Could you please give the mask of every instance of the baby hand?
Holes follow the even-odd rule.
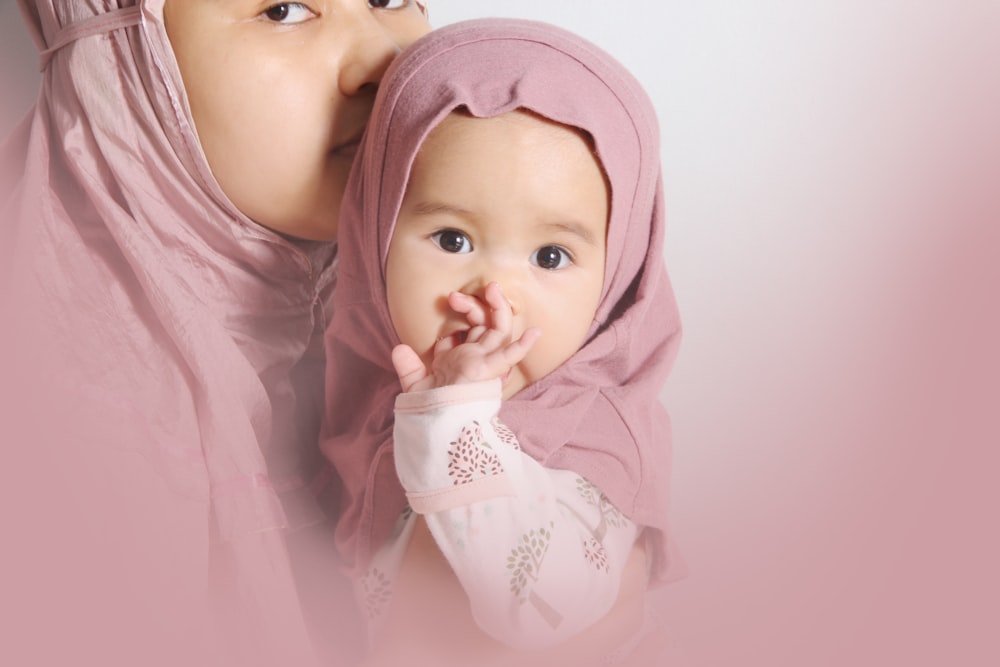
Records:
[[[392,361],[404,392],[417,391],[449,385],[483,381],[503,376],[511,367],[522,361],[541,333],[538,328],[529,328],[515,340],[511,340],[513,320],[512,308],[496,282],[489,284],[485,291],[485,303],[475,297],[457,292],[449,294],[449,304],[454,311],[464,315],[470,327],[465,333],[464,341],[453,335],[440,339],[433,348],[433,357],[429,371],[417,353],[408,345],[399,345],[392,351]]]

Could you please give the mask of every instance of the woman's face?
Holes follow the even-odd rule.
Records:
[[[356,147],[372,107],[376,86],[389,63],[398,52],[430,29],[417,3],[412,0],[306,0],[279,4],[268,0],[167,0],[164,7],[164,22],[182,75],[199,139],[213,173],[226,195],[246,216],[278,232],[305,239],[328,240],[336,237],[339,208]]]

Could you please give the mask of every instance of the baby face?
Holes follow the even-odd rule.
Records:
[[[488,283],[497,281],[513,308],[513,339],[530,327],[540,327],[542,334],[524,358],[504,376],[503,398],[508,398],[558,367],[582,346],[596,312],[603,286],[609,194],[602,170],[588,143],[577,131],[523,112],[514,112],[484,120],[453,113],[431,132],[417,155],[390,244],[386,269],[389,312],[400,340],[413,348],[430,368],[434,343],[442,337],[459,335],[470,327],[463,316],[451,310],[446,299],[453,290],[481,298]]]
[[[416,3],[411,0],[303,0],[299,2],[276,3],[257,0],[165,0],[164,21],[179,66],[199,139],[215,178],[234,205],[254,221],[281,233],[306,239],[325,240],[335,239],[341,199],[356,147],[372,106],[376,83],[397,52],[430,29]]]

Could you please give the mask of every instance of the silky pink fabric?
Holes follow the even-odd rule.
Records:
[[[322,447],[338,477],[340,513],[336,537],[348,567],[360,570],[385,539],[406,502],[394,469],[391,436],[393,401],[400,390],[389,355],[397,341],[385,298],[384,264],[393,227],[413,159],[427,133],[454,108],[464,105],[477,117],[490,117],[521,107],[590,133],[612,188],[605,284],[588,343],[560,368],[504,403],[500,416],[518,435],[524,451],[548,467],[577,471],[601,488],[620,509],[638,523],[649,527],[654,547],[654,580],[665,580],[669,563],[666,546],[670,455],[669,415],[656,399],[674,359],[680,338],[678,311],[662,260],[664,223],[657,122],[653,106],[634,78],[607,54],[582,39],[553,26],[526,21],[491,19],[456,24],[438,29],[400,56],[387,72],[342,211],[340,241],[343,254],[335,297],[335,315],[327,336],[327,402]]]
[[[195,133],[179,73],[162,23],[162,0],[117,5],[115,0],[20,0],[42,56],[43,78],[36,107],[3,147],[0,187],[0,311],[4,323],[0,356],[0,437],[10,498],[2,503],[15,528],[5,547],[9,575],[39,616],[20,615],[25,627],[52,627],[52,639],[75,635],[96,655],[136,659],[124,646],[147,638],[149,656],[190,647],[193,665],[219,648],[220,618],[247,648],[238,652],[250,662],[308,664],[312,656],[285,535],[325,520],[308,485],[320,463],[316,445],[322,399],[323,336],[334,275],[335,244],[293,242],[250,221],[231,204],[212,176]],[[221,597],[232,603],[218,616],[211,607]],[[24,641],[58,651],[57,643]]]

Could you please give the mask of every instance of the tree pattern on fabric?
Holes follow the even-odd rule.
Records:
[[[583,499],[590,504],[598,508],[601,513],[601,524],[606,523],[611,526],[617,528],[625,527],[629,522],[622,512],[615,507],[604,493],[589,481],[581,477],[577,479],[577,489]],[[603,537],[603,530],[599,537]],[[595,529],[595,533],[599,532]]]
[[[520,451],[520,447],[519,442],[512,430],[508,427],[495,415],[491,420],[491,424],[500,441],[510,446],[516,451]]]
[[[361,584],[364,594],[365,604],[369,619],[377,618],[383,613],[392,595],[392,584],[389,578],[377,568],[370,568],[361,579]]]
[[[589,481],[581,477],[577,481],[577,491],[588,504],[598,508],[600,515],[599,524],[592,530],[592,537],[583,542],[583,548],[584,558],[598,570],[610,573],[610,565],[603,541],[609,526],[620,528],[627,525],[627,519],[610,501],[604,493]]]
[[[549,528],[532,529],[521,536],[519,542],[511,551],[507,561],[507,569],[511,572],[510,587],[511,592],[523,602],[527,601],[528,584],[537,581],[552,536],[551,529],[554,524],[550,522]]]
[[[554,524],[551,521],[548,528],[533,529],[522,535],[517,546],[512,549],[507,561],[507,569],[510,573],[510,591],[521,604],[528,603],[537,611],[544,621],[554,628],[558,627],[563,618],[561,614],[532,589],[532,585],[538,582],[541,569],[551,541]]]
[[[599,571],[610,573],[610,563],[604,545],[595,538],[590,538],[584,542],[584,558]]]
[[[497,455],[483,438],[482,429],[478,422],[473,421],[471,425],[463,427],[457,440],[450,443],[448,454],[448,473],[455,486],[468,483],[480,478],[503,473],[503,468]]]

